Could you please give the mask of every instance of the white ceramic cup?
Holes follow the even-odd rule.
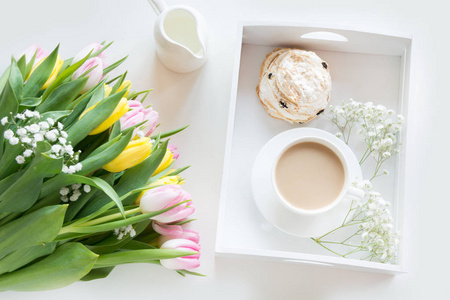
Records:
[[[350,186],[354,178],[351,178],[349,164],[347,158],[340,149],[338,144],[335,144],[332,140],[321,137],[309,136],[305,136],[294,140],[287,144],[277,155],[272,168],[272,184],[280,202],[285,208],[299,215],[306,215],[311,216],[320,214],[330,210],[340,203],[345,198],[356,199],[354,200],[360,199],[364,196],[364,192],[360,189]],[[279,160],[283,153],[292,146],[305,142],[313,142],[321,144],[333,151],[338,157],[343,165],[345,180],[341,191],[337,198],[332,201],[331,203],[326,206],[316,209],[309,210],[300,208],[292,205],[282,196],[278,189],[275,178],[275,170]]]

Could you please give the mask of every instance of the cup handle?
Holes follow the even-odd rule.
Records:
[[[149,3],[152,7],[156,13],[158,15],[162,13],[163,11],[167,9],[167,6],[164,0],[148,0]]]
[[[357,188],[350,186],[347,190],[346,197],[347,197],[353,200],[360,200],[364,197],[365,193],[364,191],[358,188]]]

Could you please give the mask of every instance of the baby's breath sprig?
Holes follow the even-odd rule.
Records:
[[[77,201],[80,196],[82,195],[81,188],[82,186],[85,193],[89,193],[91,190],[91,186],[86,184],[84,186],[80,183],[76,183],[66,187],[61,188],[59,194],[60,192],[61,198],[60,196],[61,201],[66,203],[70,201],[72,202]]]
[[[82,165],[78,162],[80,151],[75,152],[70,141],[67,141],[68,134],[64,129],[63,123],[58,122],[51,118],[47,118],[44,120],[38,111],[25,110],[21,113],[16,114],[15,116],[5,117],[0,120],[1,126],[9,126],[10,128],[4,131],[4,138],[12,145],[20,144],[24,151],[15,158],[16,162],[21,165],[28,163],[34,156],[36,152],[37,142],[42,141],[48,142],[51,146],[51,153],[48,155],[52,158],[64,158],[64,163],[62,173],[72,174],[82,169]]]
[[[115,229],[114,228],[113,234],[116,235],[118,240],[120,240],[128,234],[131,236],[129,237],[133,237],[136,235],[136,231],[134,229],[132,225],[127,225],[129,226],[125,226]]]
[[[386,263],[396,263],[399,241],[399,233],[394,231],[393,220],[390,209],[390,203],[384,200],[378,192],[374,191],[370,181],[356,180],[352,186],[363,190],[365,194],[364,197],[357,201],[352,201],[349,212],[340,226],[317,238],[312,238],[316,243],[335,254],[345,258],[357,253],[362,253],[361,259]],[[347,228],[356,230],[340,242],[324,240],[324,238],[339,231],[343,231]],[[331,249],[331,245],[342,247],[343,253]]]
[[[370,157],[373,157],[376,163],[373,175],[370,180],[380,176],[389,174],[387,170],[381,171],[381,167],[385,161],[395,154],[399,153],[399,145],[397,137],[401,130],[404,117],[396,114],[395,110],[388,110],[382,105],[375,105],[371,102],[363,103],[352,100],[343,103],[337,106],[330,106],[330,114],[326,115],[332,123],[336,125],[340,131],[335,136],[342,138],[344,142],[348,144],[352,131],[355,127],[359,127],[359,133],[366,144],[367,148],[360,160],[360,166]]]

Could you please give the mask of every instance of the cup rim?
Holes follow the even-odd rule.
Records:
[[[309,135],[296,138],[287,143],[278,153],[273,162],[271,178],[272,184],[279,201],[284,207],[297,214],[311,216],[320,214],[330,210],[340,203],[347,193],[350,182],[350,174],[349,164],[347,159],[339,147],[332,140],[322,137],[318,137],[313,135]],[[282,155],[291,147],[297,144],[303,143],[304,142],[316,142],[326,147],[335,153],[343,165],[345,178],[343,186],[339,194],[333,202],[321,208],[308,210],[296,207],[291,204],[283,197],[276,184],[275,173],[276,167]]]

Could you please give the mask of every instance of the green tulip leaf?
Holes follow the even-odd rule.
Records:
[[[72,113],[72,111],[68,110],[63,110],[61,111],[51,111],[43,113],[41,115],[42,120],[46,120],[48,118],[52,118],[55,122],[58,121],[63,118],[66,117]]]
[[[0,274],[14,271],[33,261],[38,258],[51,254],[54,250],[57,242],[52,242],[50,243],[45,243],[38,245],[30,247],[17,250],[9,254],[0,260]]]
[[[95,263],[94,268],[101,268],[114,266],[122,264],[137,263],[159,260],[164,259],[168,259],[186,256],[193,255],[197,254],[199,252],[192,251],[173,249],[144,249],[142,250],[122,251],[108,254],[100,255]]]
[[[11,65],[5,70],[5,71],[0,78],[0,94],[3,90],[3,89],[8,81],[10,75]]]
[[[112,140],[106,143],[99,147],[93,152],[84,160],[81,162],[83,166],[82,170],[76,173],[80,175],[85,175],[90,173],[102,167],[113,160],[122,153],[130,141],[131,139],[132,131],[125,136],[119,136]]]
[[[5,117],[9,117],[11,112],[13,116],[17,113],[19,105],[18,106],[18,101],[10,85],[9,81],[6,81],[3,89],[0,95],[0,119]],[[4,149],[4,132],[7,127],[0,124],[0,164],[1,164],[1,160],[3,155]],[[2,177],[2,172],[1,170],[3,166],[1,165],[0,166],[0,179],[4,178],[5,176]]]
[[[52,73],[54,67],[58,56],[59,44],[54,50],[33,72],[30,76],[26,83],[24,87],[23,93],[23,97],[35,97],[47,81]]]
[[[36,108],[36,110],[42,113],[48,111],[62,110],[66,108],[68,104],[72,102],[82,91],[89,77],[81,77],[63,84],[54,89],[45,101]]]
[[[119,240],[116,235],[110,235],[110,236],[100,242],[99,242],[94,245],[87,246],[90,250],[98,254],[103,254],[115,252],[116,250],[120,249],[134,239],[129,235],[124,236],[123,238]],[[144,221],[137,224],[134,229],[136,231],[136,235],[138,235],[150,224],[151,220],[148,219]]]
[[[24,171],[20,171],[12,174],[9,176],[5,178],[0,181],[0,195],[1,195],[15,182],[23,175]]]
[[[41,190],[42,185],[44,178],[53,176],[61,172],[63,164],[62,158],[56,159],[49,157],[45,152],[49,151],[52,147],[46,142],[37,142],[36,154],[30,165],[21,177],[10,186],[0,197],[0,212],[23,212],[31,207],[39,197],[39,193],[35,192]],[[20,202],[16,200],[20,198]]]
[[[58,205],[54,206],[48,206],[27,215],[23,216],[0,227],[0,258],[14,251],[34,246],[51,241],[57,236],[61,229],[67,205]]]
[[[66,243],[59,247],[50,255],[38,262],[19,270],[0,276],[0,291],[12,290],[15,291],[34,291],[49,290],[64,287],[73,283],[82,278],[88,274],[97,261],[98,256],[87,249],[80,243]]]
[[[78,120],[67,130],[68,136],[67,140],[72,142],[73,147],[77,144],[102,123],[109,118],[120,101],[126,91],[122,91],[104,99],[94,108],[86,113],[82,118]]]
[[[9,82],[18,102],[20,103],[22,98],[23,92],[23,81],[22,74],[15,60],[13,59],[12,58],[11,69],[9,78]]]
[[[109,66],[105,68],[104,67],[103,74],[104,76],[122,64],[128,57],[128,55],[123,58],[117,61]]]
[[[25,99],[24,97],[20,103],[20,105],[22,108],[29,107],[35,107],[42,103],[42,98],[32,97],[26,97]]]
[[[67,61],[68,63],[72,62],[68,60],[64,61],[64,64],[61,72],[57,77],[50,85],[46,90],[42,96],[44,100],[46,100],[54,90],[58,87],[82,65],[89,57],[90,53],[88,55],[76,63],[66,68],[63,68]]]
[[[109,267],[93,269],[86,275],[82,278],[81,277],[80,281],[90,281],[98,279],[106,278],[112,271],[114,269],[114,265],[113,267]]]
[[[178,133],[182,131],[188,127],[189,127],[189,125],[185,125],[187,126],[181,127],[181,128],[170,131],[163,133],[160,134],[160,138],[162,139],[173,135]],[[151,139],[154,139],[158,136],[156,135],[152,136],[151,135]]]
[[[166,141],[146,159],[139,164],[125,171],[115,187],[118,195],[122,197],[124,195],[133,190],[145,187],[148,180],[160,164],[165,155],[168,141]],[[96,201],[90,201],[80,213],[80,217],[86,217],[96,213],[103,207],[108,204],[108,200],[105,196],[92,199]],[[123,201],[124,205],[128,205],[134,202],[138,195],[134,194]]]
[[[103,191],[107,199],[111,199],[119,209],[122,214],[124,215],[123,205],[119,197],[116,192],[107,182],[100,178],[96,177],[87,177],[79,175],[73,174],[61,174],[49,180],[42,186],[41,194],[40,197],[45,197],[53,193],[57,193],[62,187],[77,183],[87,184],[95,187]]]

